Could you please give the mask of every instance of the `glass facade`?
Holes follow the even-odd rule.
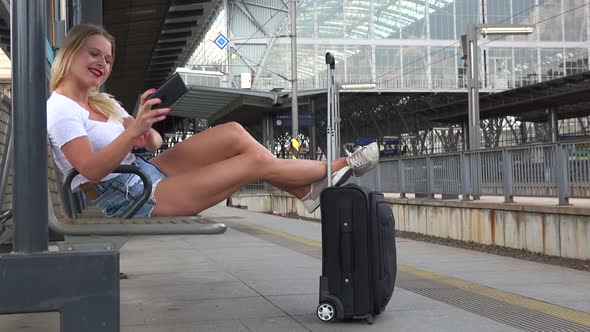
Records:
[[[511,88],[588,70],[588,48],[590,5],[587,0],[300,0],[297,14],[298,78],[304,88],[317,88],[325,86],[325,52],[331,52],[336,58],[336,81],[343,83],[376,83],[379,88],[430,89],[465,89],[465,62],[461,57],[460,35],[467,33],[471,23],[500,24],[534,24],[536,29],[533,34],[521,36],[479,36],[480,73],[482,88],[499,89]],[[291,1],[271,0],[230,1],[228,38],[232,41],[230,55],[226,56],[233,79],[245,72],[256,72],[255,89],[267,90],[278,87],[289,88],[291,75],[290,28],[288,6]]]

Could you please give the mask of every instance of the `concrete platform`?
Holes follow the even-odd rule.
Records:
[[[554,330],[590,331],[590,273],[427,243],[398,239],[398,280],[393,297],[385,312],[378,317],[374,325],[368,325],[363,321],[323,323],[315,315],[318,299],[318,280],[321,273],[320,224],[219,206],[206,211],[203,215],[228,224],[227,234],[210,236],[181,236],[133,237],[121,250],[121,271],[128,274],[129,279],[121,281],[121,331],[132,332],[168,331],[177,332],[200,331],[427,331],[547,331]],[[0,316],[0,331],[59,331],[59,315],[55,313],[11,315]]]
[[[522,249],[550,256],[590,260],[590,209],[586,206],[590,199],[580,199],[574,202],[576,205],[559,206],[550,203],[551,199],[547,198],[517,197],[514,203],[504,203],[496,197],[485,196],[480,200],[463,201],[459,199],[421,198],[415,199],[412,194],[400,199],[399,194],[384,193],[391,205],[397,222],[397,230],[488,245],[494,245],[516,249]],[[312,214],[307,213],[302,203],[290,194],[276,191],[243,191],[232,195],[230,203],[234,206],[260,212],[272,212],[297,215],[318,220],[322,217],[318,209]]]

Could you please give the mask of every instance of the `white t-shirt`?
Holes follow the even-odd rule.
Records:
[[[96,152],[100,151],[108,145],[122,133],[125,129],[121,122],[111,118],[106,122],[89,119],[89,112],[76,102],[69,98],[54,91],[47,102],[47,128],[54,159],[63,174],[67,174],[73,167],[67,160],[62,152],[61,147],[68,142],[78,137],[87,136]],[[81,175],[77,175],[72,182],[72,190],[83,183],[90,182],[89,180]],[[122,162],[121,164],[127,165],[135,161],[135,155],[129,153]],[[118,109],[122,118],[131,116],[119,105]],[[115,177],[119,174],[110,173],[100,181],[108,180]]]

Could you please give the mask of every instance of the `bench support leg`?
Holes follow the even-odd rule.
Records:
[[[85,331],[90,332],[120,331],[119,251],[109,251],[79,252],[48,252],[44,253],[0,255],[0,310],[0,314],[10,314],[60,311],[61,332]]]

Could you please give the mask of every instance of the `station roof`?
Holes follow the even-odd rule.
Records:
[[[291,94],[278,91],[261,91],[245,89],[227,88],[213,88],[198,86],[189,86],[189,91],[177,102],[173,105],[170,115],[191,118],[204,118],[208,120],[210,124],[217,124],[232,121],[236,121],[244,125],[247,125],[260,122],[265,113],[272,112],[289,112],[291,109]],[[310,90],[302,91],[297,96],[303,99],[307,99],[317,97],[323,95],[325,99],[325,89]]]
[[[548,118],[546,109],[551,106],[557,106],[557,113],[558,119],[562,119],[586,116],[590,115],[590,109],[588,105],[590,101],[590,70],[576,74],[491,94],[480,95],[480,115],[481,119],[506,116],[514,116],[522,121],[541,122],[546,122]],[[436,121],[458,123],[467,120],[467,98],[444,104],[434,105],[422,111],[427,118]]]
[[[222,2],[218,0],[103,0],[103,25],[116,39],[116,55],[115,66],[108,82],[107,90],[121,100],[128,111],[132,110],[135,105],[138,95],[149,88],[156,88],[179,67],[184,66],[198,45],[202,40],[222,6]]]

